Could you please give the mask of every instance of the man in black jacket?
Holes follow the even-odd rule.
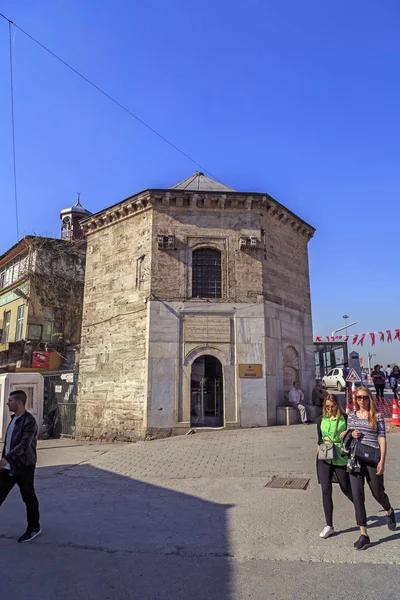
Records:
[[[41,533],[39,518],[39,506],[34,487],[34,479],[37,457],[36,452],[37,434],[38,430],[35,418],[25,409],[27,397],[25,391],[19,390],[10,393],[7,405],[10,412],[14,414],[7,430],[6,437],[0,462],[0,507],[16,483],[18,486],[27,510],[27,530],[17,541],[21,543],[29,542]]]

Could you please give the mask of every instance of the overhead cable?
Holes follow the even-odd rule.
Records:
[[[15,132],[15,123],[14,100],[13,68],[12,34],[12,22],[9,21],[9,53],[10,75],[10,83],[11,105],[11,118],[12,140],[13,165],[14,185],[14,193],[15,213],[16,223],[17,243],[19,240],[19,223],[18,206],[17,183],[16,155]]]
[[[177,146],[142,119],[101,88],[87,77],[64,60],[17,24],[10,20],[0,12],[0,17],[2,17],[25,35],[69,69],[107,98],[128,114],[154,134],[198,167],[203,171],[207,172],[212,178],[221,183],[223,183],[207,169],[185,152]]]

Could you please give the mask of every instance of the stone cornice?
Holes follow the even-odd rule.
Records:
[[[267,194],[260,193],[187,191],[178,189],[159,190],[155,189],[142,192],[104,210],[84,218],[81,222],[81,227],[86,235],[107,227],[113,224],[152,209],[171,212],[194,211],[248,211],[246,210],[264,212],[280,222],[290,225],[297,233],[309,239],[313,236],[315,229]]]

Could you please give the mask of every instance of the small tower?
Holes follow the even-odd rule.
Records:
[[[60,214],[61,224],[61,239],[68,240],[78,240],[83,239],[84,235],[79,225],[80,221],[85,217],[91,215],[92,213],[83,207],[80,202],[80,193],[78,193],[78,198],[76,204],[71,207],[63,209]]]

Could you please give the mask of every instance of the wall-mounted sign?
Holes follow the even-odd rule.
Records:
[[[50,358],[50,352],[38,351],[34,351],[32,354],[32,368],[43,369],[47,369],[49,368]]]
[[[231,340],[231,321],[229,317],[205,316],[184,316],[184,338],[185,342],[202,342],[206,343],[210,342],[225,343],[229,343]]]
[[[242,378],[250,378],[248,379],[262,378],[262,365],[260,364],[239,364],[239,377]]]

